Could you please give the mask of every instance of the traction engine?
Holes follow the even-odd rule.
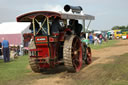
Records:
[[[83,60],[86,64],[90,64],[92,62],[91,57],[91,48],[86,45],[84,41],[83,43],[81,40],[81,36],[85,35],[85,32],[82,33],[79,29],[83,29],[84,32],[85,30],[85,20],[94,20],[94,16],[88,15],[87,14],[81,15],[80,13],[82,10],[83,9],[79,6],[73,6],[67,5],[64,7],[65,11],[67,11],[72,10],[73,14],[60,13],[56,12],[48,11],[39,11],[27,13],[17,17],[17,21],[20,22],[30,22],[31,24],[29,28],[33,34],[31,41],[30,39],[29,48],[29,54],[30,58],[29,62],[31,67],[34,72],[41,72],[41,70],[50,69],[54,68],[62,62],[67,69],[67,70],[77,72],[82,68],[82,64]],[[57,17],[60,24],[60,28],[57,26],[59,26],[59,25],[55,25],[54,28],[52,27],[53,26],[53,22]],[[83,25],[78,25],[78,20],[82,20],[83,21]],[[60,32],[51,32],[56,28],[58,27]],[[68,21],[71,21],[69,24]]]

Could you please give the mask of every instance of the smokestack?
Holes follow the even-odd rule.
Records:
[[[79,13],[83,10],[81,6],[74,6],[66,5],[65,4],[64,9],[66,12],[70,11],[70,9],[71,9],[73,13],[75,13],[73,12]]]

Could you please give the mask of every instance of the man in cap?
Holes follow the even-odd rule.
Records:
[[[3,42],[2,43],[3,54],[4,58],[4,62],[9,62],[10,60],[9,48],[9,44],[8,40],[7,40],[4,38],[2,38]]]

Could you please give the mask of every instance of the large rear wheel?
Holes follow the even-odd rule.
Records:
[[[66,68],[70,71],[72,71],[76,72],[80,71],[80,70],[82,66],[82,51],[81,42],[79,38],[80,37],[74,36],[76,35],[73,35],[69,36],[65,39],[63,51],[64,64]]]

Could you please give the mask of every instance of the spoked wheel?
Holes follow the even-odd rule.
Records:
[[[86,53],[87,57],[85,61],[86,64],[91,64],[92,60],[91,48],[89,47],[86,48]]]
[[[81,43],[79,37],[75,36],[76,35],[72,35],[68,37],[67,37],[64,43],[63,54],[64,60],[64,64],[69,71],[73,71],[76,72],[80,71],[82,64],[82,50]]]

